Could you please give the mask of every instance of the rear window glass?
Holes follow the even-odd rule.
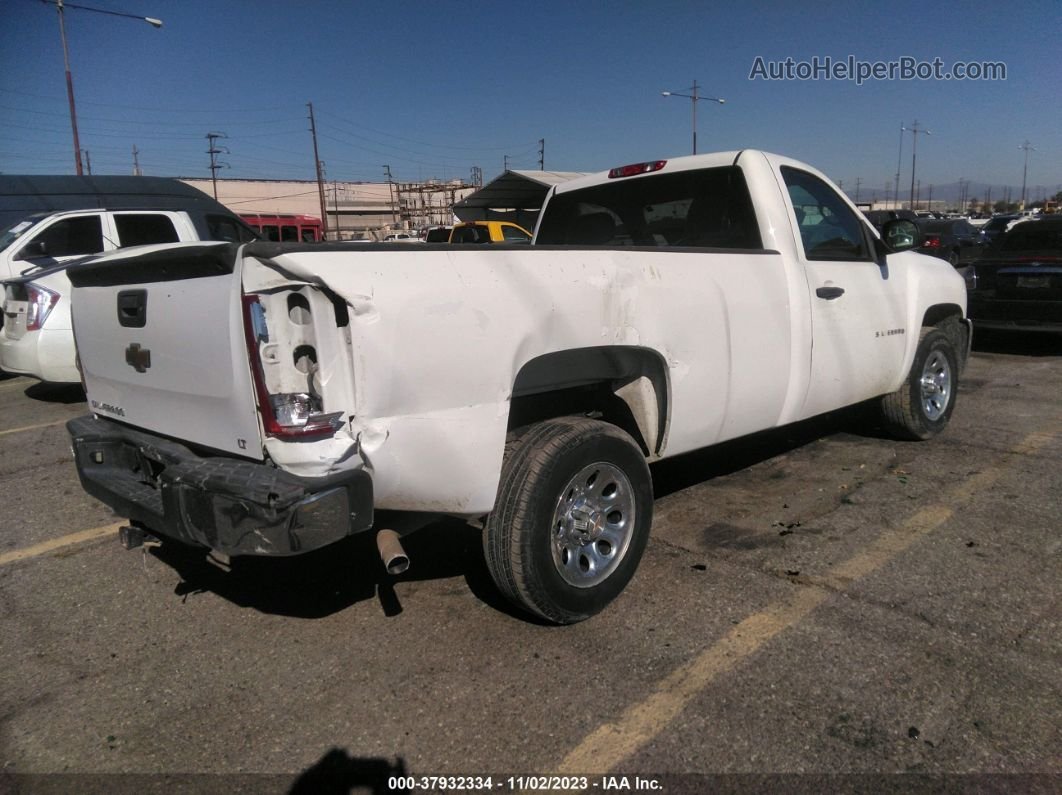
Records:
[[[741,169],[737,167],[722,167],[616,180],[581,190],[559,193],[549,202],[538,232],[537,243],[600,246],[659,246],[761,249],[762,244],[751,200]]]
[[[119,238],[119,245],[124,247],[153,244],[178,242],[179,238],[172,221],[168,216],[159,214],[116,213],[114,218]]]
[[[487,244],[491,243],[489,230],[487,227],[473,226],[466,226],[462,227],[455,227],[452,232],[450,242],[454,244]]]
[[[1062,223],[1042,224],[1035,221],[1021,223],[1003,238],[1002,250],[1013,251],[1062,251]]]

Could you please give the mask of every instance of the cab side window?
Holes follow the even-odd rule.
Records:
[[[208,214],[206,220],[211,240],[244,243],[258,239],[252,228],[241,223],[230,217],[220,215]]]
[[[781,171],[794,209],[806,258],[810,260],[871,260],[864,232],[863,224],[847,204],[827,183],[811,174],[788,167],[782,167]]]
[[[114,218],[121,247],[178,242],[179,236],[171,219],[166,215],[151,213],[115,213]]]
[[[46,257],[53,258],[101,253],[104,249],[101,219],[97,214],[64,219],[54,223],[33,238],[23,249],[26,257]]]
[[[503,226],[502,230],[504,242],[511,243],[530,243],[530,238],[523,230],[510,226]]]

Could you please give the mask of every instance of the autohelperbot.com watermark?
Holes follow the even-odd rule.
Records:
[[[748,80],[785,81],[810,81],[825,80],[852,81],[859,85],[871,81],[902,80],[944,80],[1003,81],[1007,79],[1007,64],[1001,61],[958,61],[947,64],[940,56],[927,61],[908,55],[891,60],[867,61],[849,55],[839,59],[828,56],[814,56],[810,59],[798,60],[790,57],[780,60],[768,60],[761,56],[755,58],[748,76]]]

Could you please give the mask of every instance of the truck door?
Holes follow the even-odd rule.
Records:
[[[784,165],[780,170],[791,205],[790,210],[798,235],[797,246],[810,290],[812,333],[811,376],[802,416],[807,417],[891,391],[898,365],[904,359],[906,318],[906,270],[876,259],[870,230],[851,207],[827,182],[808,172]]]

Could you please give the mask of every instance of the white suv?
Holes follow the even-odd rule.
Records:
[[[0,369],[57,383],[77,383],[80,379],[76,364],[76,353],[70,315],[71,286],[65,270],[72,262],[85,257],[132,246],[199,240],[203,237],[189,212],[174,210],[109,210],[91,209],[36,214],[19,221],[0,234],[0,278],[4,279],[3,327],[0,331]],[[254,237],[253,233],[236,219],[216,212],[200,218],[202,227],[211,239],[245,241]]]

